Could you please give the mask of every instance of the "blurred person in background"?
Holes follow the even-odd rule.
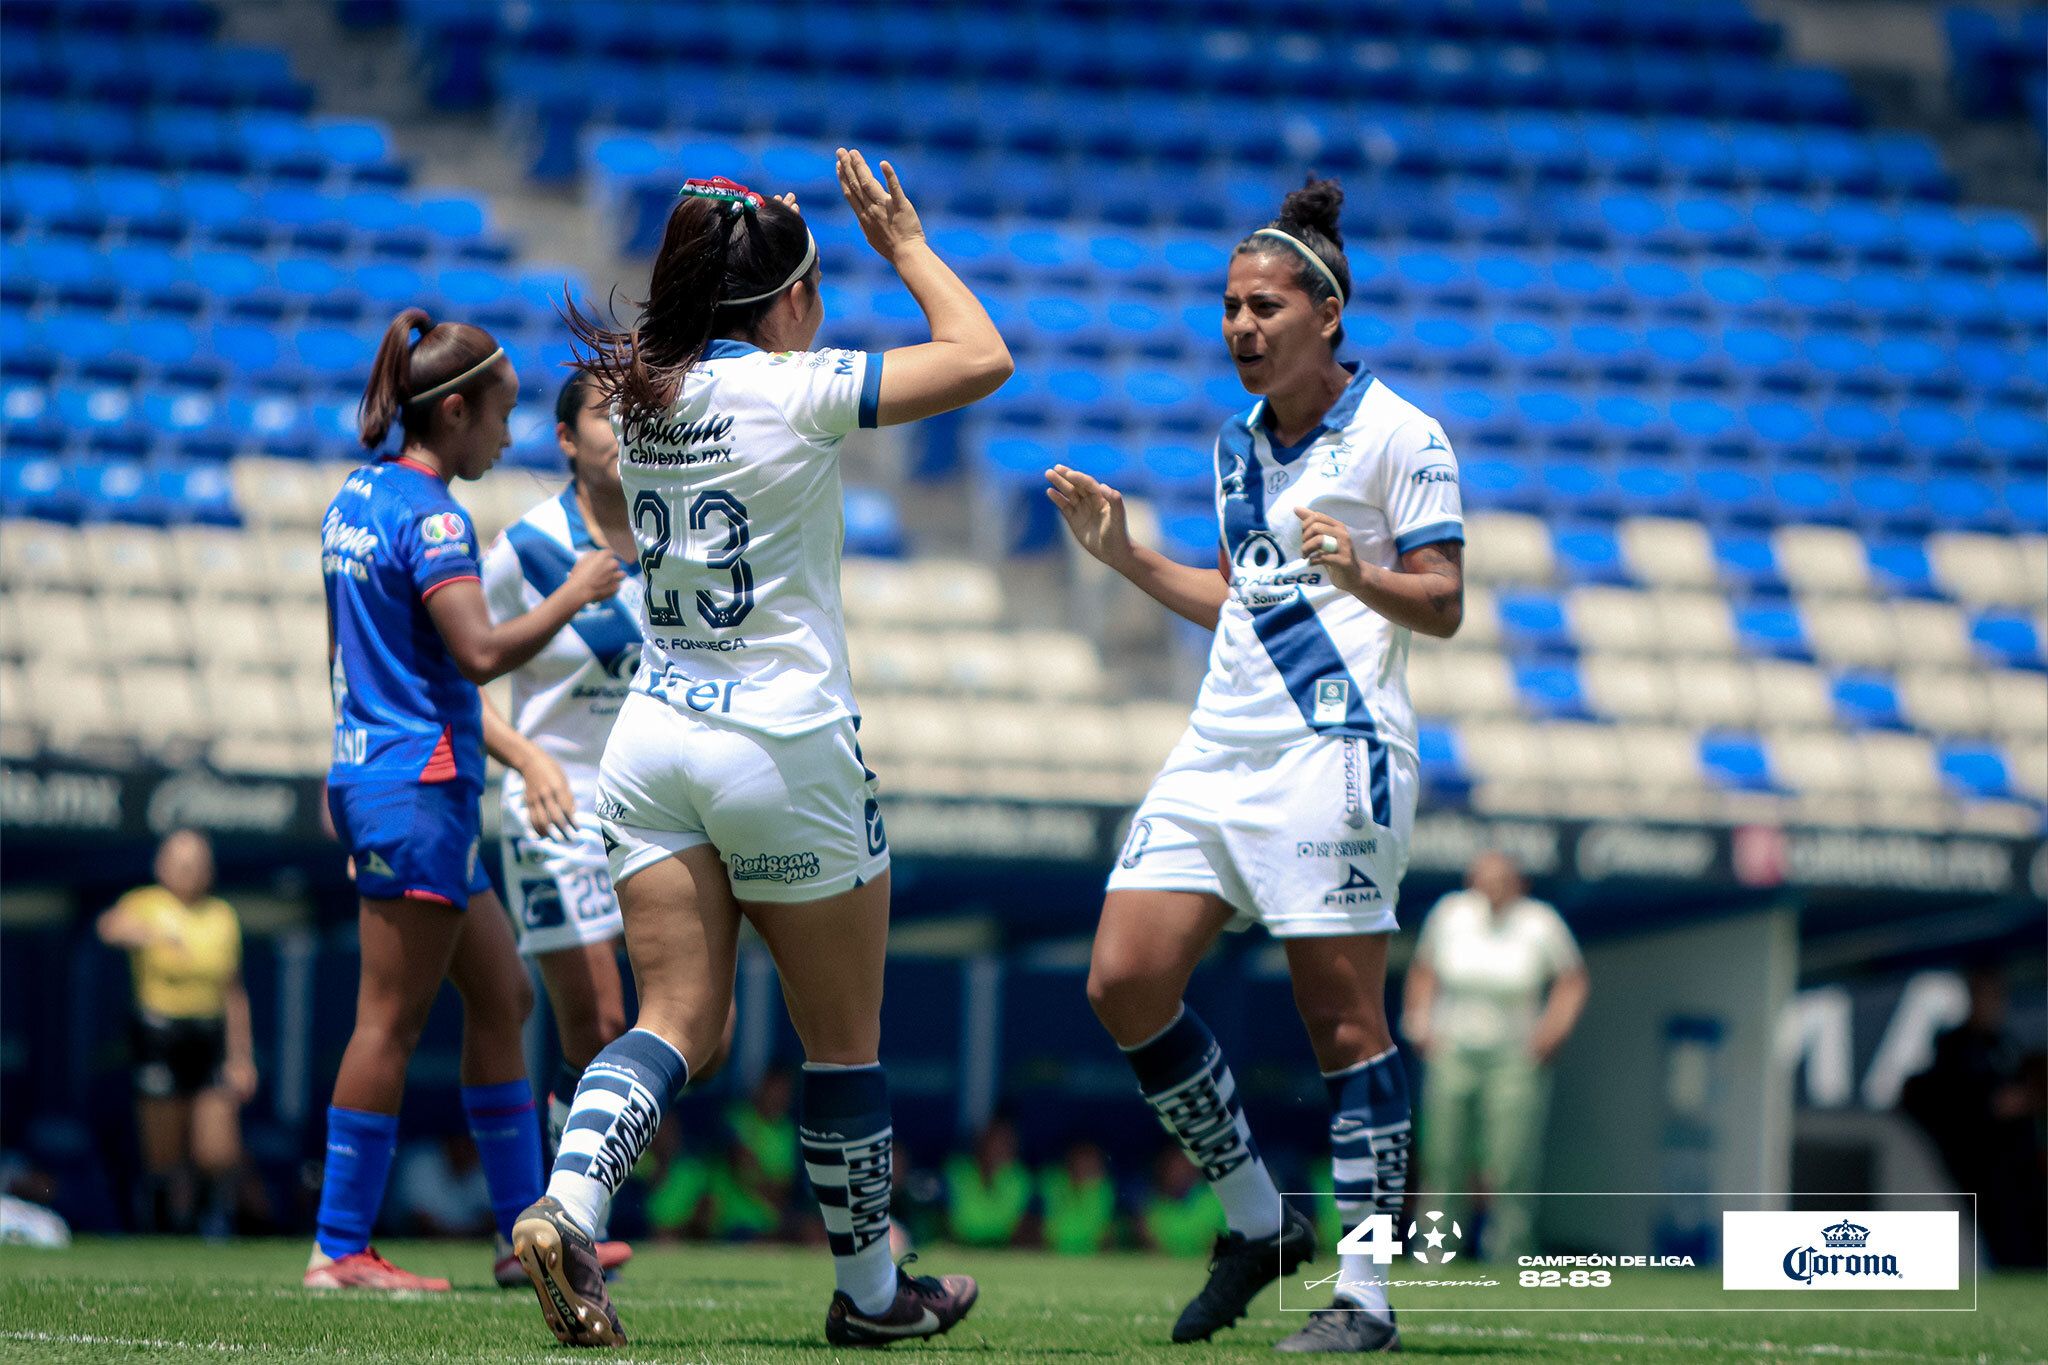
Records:
[[[248,997],[241,977],[241,930],[234,908],[211,893],[215,868],[211,844],[200,832],[182,828],[165,837],[155,856],[156,884],[129,892],[96,921],[99,940],[129,954],[134,994],[134,1075],[144,1168],[136,1199],[136,1223],[142,1231],[190,1231],[197,1216],[202,1233],[215,1238],[231,1232],[241,1156],[239,1112],[257,1088]]]
[[[724,1115],[729,1137],[723,1160],[712,1171],[709,1194],[712,1207],[711,1231],[718,1237],[737,1240],[795,1235],[798,1212],[794,1198],[799,1161],[797,1125],[792,1116],[794,1086],[789,1071],[776,1066],[763,1073],[750,1096],[729,1105]]]
[[[354,1022],[330,1102],[317,1234],[302,1283],[314,1289],[446,1291],[449,1281],[404,1272],[374,1252],[370,1236],[391,1170],[408,1065],[443,979],[454,984],[462,1000],[461,1099],[491,1192],[500,1239],[541,1185],[541,1135],[520,1038],[533,993],[505,914],[481,862],[481,797],[486,775],[479,686],[525,664],[586,608],[613,597],[623,579],[616,554],[593,549],[580,555],[560,585],[530,612],[494,623],[484,596],[474,527],[449,490],[450,480],[482,478],[506,448],[520,382],[502,347],[484,330],[408,308],[391,320],[376,352],[359,411],[359,438],[366,451],[379,452],[394,425],[403,432],[399,452],[352,469],[324,515],[322,533],[335,724],[326,800],[357,885],[360,972]],[[523,1277],[506,1243],[494,1261],[493,1279],[517,1285]]]
[[[1352,278],[1342,247],[1340,185],[1312,177],[1231,250],[1221,301],[1221,336],[1243,388],[1258,401],[1221,424],[1214,451],[1220,541],[1215,567],[1188,566],[1132,541],[1122,492],[1063,464],[1047,470],[1048,492],[1079,546],[1170,610],[1214,635],[1207,672],[1185,733],[1148,789],[1108,881],[1086,984],[1091,1007],[1124,1054],[1146,1102],[1198,1163],[1227,1214],[1203,1287],[1172,1326],[1174,1342],[1201,1341],[1241,1320],[1257,1294],[1315,1254],[1315,1224],[1281,1197],[1252,1135],[1219,1042],[1184,998],[1193,971],[1222,933],[1261,924],[1284,948],[1292,992],[1328,1095],[1336,1190],[1348,1225],[1399,1215],[1409,1167],[1411,1119],[1405,1074],[1385,1013],[1386,967],[1421,779],[1405,666],[1414,632],[1448,639],[1462,624],[1464,527],[1456,459],[1442,426],[1355,361],[1338,359]],[[1400,1339],[1383,1266],[1346,1249],[1331,1302],[1278,1347],[1293,1354],[1393,1350]]]
[[[2048,1111],[2042,1054],[2025,1052],[2010,1027],[2008,978],[2001,964],[1981,963],[1968,972],[1969,1011],[1962,1022],[1936,1036],[1931,1064],[1905,1083],[1899,1104],[1932,1138],[1957,1189],[1978,1194],[1979,1234],[1990,1257],[1999,1267],[2042,1266],[2048,1259],[2048,1171],[2044,1171],[2043,1117]]]
[[[1018,1158],[1016,1127],[1006,1116],[996,1115],[977,1136],[970,1152],[956,1153],[946,1164],[947,1227],[953,1240],[970,1246],[1009,1246],[1018,1243],[1031,1204],[1032,1182],[1029,1171]]]
[[[447,1238],[489,1236],[493,1223],[490,1192],[475,1142],[464,1130],[452,1129],[437,1138],[421,1139],[407,1144],[398,1157],[393,1194],[399,1221],[410,1225],[416,1235]]]
[[[1155,1159],[1152,1182],[1139,1209],[1138,1225],[1144,1246],[1171,1256],[1191,1258],[1203,1255],[1227,1228],[1226,1214],[1212,1188],[1178,1146],[1163,1146]]]
[[[1069,1145],[1060,1163],[1042,1172],[1037,1180],[1044,1242],[1055,1253],[1065,1255],[1090,1255],[1107,1249],[1115,1233],[1116,1192],[1100,1148],[1092,1142],[1078,1139]]]
[[[586,1068],[544,1196],[519,1217],[513,1238],[549,1328],[564,1344],[621,1345],[626,1336],[592,1248],[606,1208],[689,1080],[717,1050],[731,1010],[740,925],[751,924],[769,948],[804,1056],[798,1107],[805,1161],[835,1275],[823,1327],[831,1345],[883,1344],[944,1333],[970,1311],[979,1291],[971,1277],[912,1275],[891,1258],[892,1120],[879,1046],[891,879],[876,777],[861,758],[840,582],[844,509],[840,446],[852,431],[931,418],[987,398],[1010,376],[1014,362],[984,307],[929,246],[920,218],[887,161],[878,180],[857,150],[838,149],[838,183],[866,238],[924,312],[931,340],[878,354],[814,347],[825,318],[818,247],[792,195],[770,197],[723,178],[687,181],[670,210],[636,319],[622,326],[566,308],[581,366],[610,399],[642,575],[647,648],[600,761],[597,810],[622,911],[639,1007],[634,1025]]]
[[[1485,852],[1468,869],[1466,889],[1440,899],[1425,922],[1405,984],[1403,1030],[1427,1060],[1420,1142],[1426,1181],[1445,1195],[1482,1188],[1488,1195],[1482,1251],[1488,1259],[1508,1259],[1529,1249],[1533,1210],[1527,1195],[1537,1187],[1550,1081],[1548,1067],[1576,1025],[1588,997],[1589,977],[1574,937],[1553,906],[1530,897],[1518,864],[1501,852]],[[1437,1200],[1447,1213],[1466,1214],[1462,1200]]]

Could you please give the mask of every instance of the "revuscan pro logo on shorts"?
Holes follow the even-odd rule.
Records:
[[[1723,1213],[1723,1289],[1778,1289],[1887,1290],[1956,1289],[1959,1281],[1959,1214],[1953,1211],[1884,1211],[1859,1211],[1831,1217],[1811,1212],[1729,1211]]]
[[[786,854],[766,853],[754,856],[730,854],[730,875],[732,881],[778,881],[791,884],[817,877],[821,869],[820,860],[814,852],[802,852]]]
[[[439,544],[463,539],[466,531],[466,526],[461,516],[454,513],[444,512],[426,516],[420,523],[420,535],[428,544]]]

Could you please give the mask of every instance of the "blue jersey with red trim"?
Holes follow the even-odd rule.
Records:
[[[424,465],[402,458],[357,468],[326,510],[322,528],[323,566],[332,648],[331,671],[335,717],[330,786],[372,781],[467,782],[481,787],[484,779],[480,693],[460,672],[425,607],[428,596],[451,582],[481,579],[474,528],[441,479]]]

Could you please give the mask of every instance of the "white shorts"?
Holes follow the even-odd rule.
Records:
[[[579,807],[576,816],[577,832],[573,842],[552,835],[536,837],[527,824],[523,801],[515,789],[508,787],[505,797],[501,854],[508,909],[518,934],[520,953],[530,956],[616,940],[623,934],[622,915],[614,894],[601,828],[593,811]]]
[[[1108,890],[1173,890],[1217,895],[1238,913],[1228,928],[1239,931],[1260,922],[1277,938],[1395,932],[1399,883],[1406,867],[1420,778],[1414,755],[1372,740],[1317,736],[1278,746],[1243,747],[1214,745],[1188,732],[1174,750],[1140,805],[1109,881]]]
[[[613,727],[599,770],[598,812],[611,847],[610,868],[615,885],[668,856],[699,845],[712,844],[726,865],[734,894],[741,900],[800,903],[840,894],[883,874],[890,862],[873,776],[862,762],[851,718],[791,736],[775,736],[690,715],[641,692],[630,693]]]

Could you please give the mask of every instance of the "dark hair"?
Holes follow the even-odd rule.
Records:
[[[1348,263],[1343,252],[1340,216],[1344,196],[1341,185],[1334,179],[1320,179],[1310,173],[1301,188],[1287,194],[1278,216],[1263,226],[1280,230],[1304,244],[1333,276],[1339,289],[1333,293],[1329,280],[1291,245],[1271,237],[1249,234],[1236,246],[1235,253],[1283,254],[1298,264],[1297,283],[1315,305],[1327,298],[1337,298],[1341,309],[1350,297],[1352,287]],[[1341,319],[1332,341],[1333,349],[1344,341]]]
[[[774,305],[781,292],[745,304],[724,304],[725,297],[748,298],[777,288],[807,253],[810,236],[798,212],[779,201],[734,186],[747,196],[741,199],[682,196],[670,212],[651,273],[647,299],[635,303],[640,315],[630,329],[607,327],[566,300],[561,310],[578,344],[575,363],[620,403],[627,430],[659,414],[674,401],[683,377],[713,338],[748,335]]]
[[[389,324],[373,359],[369,379],[359,406],[359,438],[364,446],[373,451],[382,446],[395,419],[409,440],[425,437],[435,404],[412,402],[415,394],[422,394],[476,367],[500,347],[493,336],[479,327],[460,323],[436,323],[425,310],[415,307],[402,310]],[[495,365],[477,373],[451,393],[488,383]]]
[[[593,381],[590,374],[579,368],[573,370],[558,391],[554,407],[555,416],[558,424],[574,427],[587,401]]]

